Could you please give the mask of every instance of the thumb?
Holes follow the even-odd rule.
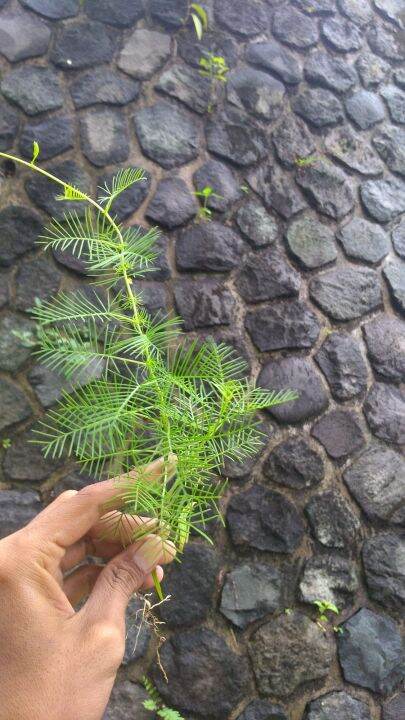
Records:
[[[91,594],[82,610],[87,622],[104,622],[118,626],[123,628],[125,621],[125,611],[131,596],[144,585],[145,581],[158,564],[167,561],[167,553],[164,547],[162,539],[156,535],[148,535],[137,543],[128,547],[109,562],[99,576]]]

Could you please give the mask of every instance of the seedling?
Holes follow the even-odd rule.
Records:
[[[299,157],[295,159],[295,164],[299,167],[305,167],[314,165],[320,158],[318,157],[320,156],[312,155],[314,156],[303,157]]]
[[[179,318],[149,315],[133,285],[133,279],[144,277],[152,268],[156,256],[154,245],[159,233],[155,228],[145,231],[121,225],[114,216],[113,203],[119,195],[134,184],[145,180],[144,171],[132,168],[121,170],[105,188],[99,201],[41,167],[2,152],[0,157],[10,159],[51,180],[62,189],[57,200],[83,205],[82,212],[66,210],[62,220],[53,219],[40,240],[45,249],[69,250],[77,257],[82,257],[95,286],[94,298],[90,298],[81,291],[61,292],[54,299],[37,304],[31,312],[36,321],[39,347],[36,354],[44,364],[69,378],[96,362],[103,368],[102,376],[68,394],[47,414],[37,435],[45,455],[53,458],[74,455],[86,471],[99,477],[103,473],[120,477],[114,502],[120,509],[109,514],[110,528],[117,534],[129,516],[135,516],[139,522],[130,539],[135,542],[150,532],[153,517],[153,532],[160,535],[164,543],[170,539],[180,555],[192,529],[206,538],[204,527],[208,520],[220,516],[218,505],[225,483],[217,481],[217,473],[226,458],[239,461],[256,454],[263,441],[258,411],[293,400],[298,396],[292,390],[262,390],[246,377],[240,379],[246,364],[225,344],[191,341],[181,335]],[[163,476],[153,481],[142,468],[163,456]],[[159,598],[164,597],[156,576],[155,585]],[[134,474],[133,467],[141,468]]]
[[[197,197],[202,199],[202,205],[200,205],[197,217],[201,220],[205,220],[207,221],[211,220],[212,214],[212,210],[208,207],[208,203],[211,198],[215,197],[222,200],[222,196],[214,192],[213,188],[210,186],[206,186],[201,190],[195,191],[193,194]]]
[[[3,449],[8,449],[11,445],[11,439],[7,437],[8,438],[3,438],[1,441],[1,445]]]
[[[230,71],[223,56],[217,56],[210,52],[204,52],[205,57],[201,57],[199,61],[200,69],[200,73],[202,77],[210,78],[210,101],[207,108],[208,112],[212,112],[213,108],[217,101],[217,97],[220,84],[227,82],[227,73]]]
[[[192,3],[190,7],[190,16],[192,20],[196,34],[197,38],[201,41],[204,31],[208,31],[208,17],[206,12],[204,8],[200,5],[196,3]]]
[[[163,720],[185,720],[178,711],[169,708],[165,705],[156,688],[150,680],[145,675],[142,680],[142,681],[149,696],[149,698],[143,702],[143,705],[146,709],[156,713],[159,718],[163,718]]]
[[[340,611],[336,605],[328,601],[316,600],[312,604],[316,606],[318,611],[318,615],[316,621],[319,627],[326,633],[326,628],[324,624],[329,622],[329,619],[327,613],[333,613],[339,615]],[[335,633],[337,631],[334,626]]]

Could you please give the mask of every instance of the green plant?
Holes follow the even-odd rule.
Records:
[[[222,196],[214,192],[213,188],[210,186],[206,186],[201,190],[195,191],[193,194],[197,197],[202,199],[202,205],[199,206],[199,210],[197,215],[198,219],[206,220],[209,221],[212,216],[212,210],[208,207],[208,203],[211,198],[215,197],[222,200]]]
[[[125,228],[113,216],[113,202],[129,186],[146,179],[143,170],[131,168],[118,172],[97,201],[84,192],[38,166],[1,152],[0,157],[10,159],[48,178],[63,189],[57,200],[78,204],[81,212],[68,209],[61,220],[53,219],[40,240],[44,247],[69,251],[83,259],[96,287],[91,299],[80,291],[59,293],[53,300],[38,302],[32,313],[36,321],[39,348],[36,352],[43,363],[69,378],[96,361],[103,365],[103,373],[100,378],[67,394],[45,418],[37,436],[46,456],[74,455],[88,472],[99,475],[106,470],[109,474],[122,476],[116,492],[121,504],[120,511],[112,514],[110,521],[117,533],[128,515],[154,519],[154,532],[173,542],[180,554],[193,528],[205,538],[204,525],[210,519],[219,516],[218,502],[224,489],[216,474],[226,458],[238,461],[255,454],[263,441],[257,411],[295,399],[297,394],[291,390],[266,391],[256,387],[248,378],[239,379],[245,365],[228,346],[210,341],[203,344],[181,337],[179,317],[149,316],[132,281],[150,272],[156,256],[153,247],[159,232],[153,228],[145,232],[131,227]],[[145,467],[159,456],[164,458],[163,481],[152,481],[140,470],[135,478],[130,474],[133,467]],[[134,542],[150,531],[151,523],[146,521],[131,535]],[[174,475],[173,453],[178,457]],[[156,588],[161,599],[162,592],[156,579]]]
[[[208,17],[206,12],[204,8],[200,5],[196,3],[192,3],[190,6],[190,14],[198,40],[202,40],[203,32],[208,29]]]
[[[335,604],[328,601],[319,600],[315,600],[312,604],[316,606],[318,613],[316,621],[320,628],[325,632],[326,630],[324,623],[329,623],[329,618],[327,613],[333,613],[338,616],[340,613],[339,609]],[[340,632],[336,626],[332,626],[335,632]]]
[[[299,167],[305,167],[314,165],[320,158],[319,156],[315,155],[311,156],[305,157],[299,157],[295,159],[295,164]]]
[[[143,676],[142,681],[149,696],[149,698],[142,703],[146,710],[150,710],[156,713],[158,717],[163,718],[163,720],[184,720],[178,711],[169,708],[165,705],[156,688],[150,680],[145,676]]]
[[[207,77],[210,81],[210,100],[208,106],[208,112],[212,112],[213,107],[217,100],[218,90],[221,83],[226,83],[229,69],[223,56],[217,56],[210,52],[204,52],[205,57],[201,57],[199,61],[200,69],[200,73],[202,77]]]
[[[3,438],[1,441],[1,445],[3,449],[8,449],[11,445],[11,439],[7,437],[8,438]]]

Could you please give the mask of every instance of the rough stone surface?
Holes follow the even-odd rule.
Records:
[[[403,474],[405,470],[405,462],[402,456],[393,449],[376,444],[372,444],[352,464],[343,474],[344,479],[350,491],[370,520],[382,520],[394,524],[405,525],[405,490],[403,482]]]
[[[58,109],[63,105],[63,96],[58,76],[51,68],[35,66],[19,66],[6,74],[0,85],[1,90],[5,97],[15,103],[28,115],[35,115],[42,112]]]
[[[377,55],[389,60],[394,60],[396,61],[405,59],[405,49],[401,41],[401,37],[397,30],[393,28],[382,27],[379,25],[372,25],[367,34],[367,40],[373,52]]]
[[[348,20],[342,18],[334,17],[326,19],[322,26],[322,35],[325,40],[335,51],[344,53],[358,50],[362,47],[363,41],[363,34],[359,27]]]
[[[19,370],[29,357],[35,344],[34,323],[26,318],[11,312],[6,312],[0,319],[0,369],[6,371],[14,373]]]
[[[397,694],[392,699],[383,704],[382,720],[397,720],[402,717],[405,711],[405,692],[401,692]]]
[[[300,211],[306,208],[306,204],[301,194],[295,184],[288,175],[282,172],[280,168],[275,166],[269,168],[262,166],[249,174],[248,178],[250,186],[262,197],[266,205],[270,208],[276,210],[283,218],[288,219]]]
[[[250,623],[263,617],[283,607],[283,579],[279,570],[273,566],[260,563],[239,566],[227,574],[222,592],[220,608],[221,613],[237,627],[243,629],[247,627]]]
[[[3,465],[4,472],[7,479],[20,482],[28,481],[37,482],[47,479],[51,474],[61,466],[62,461],[58,459],[45,458],[39,445],[33,443],[35,436],[34,432],[30,429],[22,434],[18,435],[7,450],[4,456]]]
[[[0,53],[6,57],[8,61],[15,62],[42,55],[47,51],[51,36],[50,28],[43,22],[34,16],[19,9],[20,10],[9,10],[2,14],[0,29]]]
[[[187,163],[196,157],[198,153],[198,138],[196,125],[192,118],[181,110],[165,102],[157,102],[152,106],[143,108],[135,114],[134,119],[138,140],[145,155],[168,169]]]
[[[49,214],[58,219],[62,218],[64,213],[70,211],[81,212],[77,202],[71,201],[67,201],[61,202],[56,199],[55,186],[53,182],[44,177],[37,175],[27,176],[25,183],[25,188],[29,197],[35,205]],[[73,160],[66,160],[66,161],[47,167],[48,171],[63,180],[71,183],[76,187],[84,191],[89,190],[90,186],[90,178],[86,171]]]
[[[380,91],[388,106],[389,113],[393,122],[404,124],[405,122],[405,93],[392,85],[387,85]]]
[[[346,64],[345,60],[322,51],[315,51],[309,57],[305,65],[305,76],[310,83],[322,86],[328,89],[344,93],[349,90],[356,84],[357,78],[355,70]]]
[[[320,333],[320,324],[316,316],[309,307],[298,301],[286,301],[274,304],[247,313],[245,325],[253,341],[261,352],[291,348],[311,348],[315,343]]]
[[[258,484],[241,493],[232,496],[228,506],[227,521],[233,543],[237,546],[248,547],[278,553],[288,553],[293,551],[301,542],[303,535],[303,522],[295,507],[279,493],[271,491]]]
[[[60,0],[56,3],[52,0],[20,0],[20,4],[46,18],[53,20],[59,20],[74,16],[78,13],[79,7],[79,0]]]
[[[0,537],[2,538],[22,528],[31,520],[35,517],[42,508],[40,496],[38,492],[28,490],[22,491],[14,489],[15,490],[0,490]]]
[[[20,266],[15,279],[16,287],[15,305],[18,309],[27,311],[34,307],[37,298],[43,300],[49,299],[58,291],[61,279],[61,275],[54,265],[44,256],[39,256],[31,260],[26,260]]]
[[[343,624],[343,632],[338,639],[339,658],[345,679],[349,682],[370,689],[375,692],[383,694],[391,693],[403,678],[405,674],[405,655],[403,642],[398,629],[394,621],[386,615],[378,615],[374,612],[366,608],[361,608],[356,614]]]
[[[114,33],[109,33],[103,24],[95,21],[81,20],[59,26],[51,54],[51,60],[55,65],[64,69],[74,70],[100,64],[111,60],[115,48]]]
[[[377,263],[387,255],[390,249],[390,244],[386,233],[377,225],[362,218],[355,217],[348,223],[340,228],[337,235],[342,244],[347,255],[355,259],[373,263]]]
[[[287,14],[283,8],[281,8],[275,11],[273,18],[273,32],[277,39],[286,44],[294,48],[299,49],[309,48],[317,43],[319,37],[317,24],[292,6]]]
[[[119,110],[107,108],[99,109],[98,108],[90,111],[80,119],[80,139],[83,153],[91,163],[99,167],[104,166],[113,162],[125,162],[129,153],[129,141],[127,124],[125,119]]]
[[[365,52],[360,55],[355,64],[362,81],[363,85],[366,89],[372,88],[379,85],[385,78],[390,68],[389,64],[385,61],[369,52]]]
[[[286,233],[286,237],[289,249],[293,257],[306,269],[313,269],[325,265],[334,261],[337,256],[337,250],[334,241],[334,234],[330,227],[318,221],[316,215],[312,213],[307,213],[299,216],[299,218],[292,221]]]
[[[384,266],[383,273],[387,281],[390,292],[395,306],[405,315],[405,262],[398,259],[391,260]]]
[[[247,302],[257,302],[298,295],[301,279],[299,275],[286,261],[284,257],[277,248],[271,247],[267,249],[248,256],[243,264],[242,270],[237,279],[237,286],[240,294]]]
[[[343,120],[343,110],[340,102],[329,90],[317,88],[305,90],[294,98],[292,104],[294,111],[310,124],[318,128],[335,125]]]
[[[97,360],[88,364],[87,367],[78,373],[75,373],[69,381],[54,370],[48,368],[43,365],[36,365],[30,370],[27,377],[38,399],[44,408],[48,408],[61,399],[64,392],[72,392],[74,388],[80,387],[100,377],[103,370],[103,363]]]
[[[387,126],[374,134],[372,141],[373,145],[388,166],[390,170],[401,175],[405,175],[405,152],[404,148],[405,140],[405,128],[399,128],[392,126]]]
[[[367,367],[358,342],[350,334],[334,332],[329,335],[316,354],[315,358],[327,379],[333,395],[339,400],[346,400],[357,396],[367,389]]]
[[[320,631],[316,624],[300,612],[296,611],[288,615],[281,615],[262,626],[253,634],[250,644],[251,657],[258,687],[260,692],[266,695],[270,694],[279,697],[285,697],[296,690],[305,683],[323,678],[327,675],[332,659],[332,645],[330,639]]]
[[[243,249],[243,243],[239,236],[229,227],[221,226],[215,222],[197,224],[179,236],[176,246],[176,263],[180,270],[208,270],[227,271],[238,265]]]
[[[246,52],[246,57],[247,61],[275,74],[285,83],[294,85],[300,82],[302,78],[302,69],[295,55],[278,43],[273,42],[253,42],[248,45]]]
[[[36,241],[42,229],[41,219],[38,214],[33,212],[28,208],[24,206],[14,205],[10,205],[0,211],[0,265],[5,266],[10,266],[17,258],[33,248]]]
[[[197,280],[180,280],[176,282],[174,289],[175,299],[178,310],[182,317],[185,329],[189,330],[202,327],[208,327],[230,323],[235,305],[234,300],[230,292],[222,283],[215,280],[210,279],[205,281]]]
[[[243,235],[247,238],[254,248],[260,248],[272,244],[276,239],[279,233],[277,222],[265,209],[261,204],[253,200],[250,200],[241,206],[236,215],[235,219],[238,226]]]
[[[227,644],[223,638],[207,628],[199,628],[195,630],[180,632],[168,640],[161,649],[162,663],[166,670],[168,681],[167,683],[157,667],[153,674],[154,680],[158,690],[168,704],[173,704],[182,711],[206,715],[216,720],[220,720],[229,713],[242,699],[251,682],[247,659],[235,653]]]
[[[19,113],[2,98],[0,96],[0,151],[4,151],[9,149],[13,143],[14,139],[17,135],[20,123]]]
[[[330,457],[336,460],[344,460],[349,456],[360,450],[365,445],[365,439],[358,419],[353,413],[338,409],[332,411],[324,416],[313,425],[312,432],[313,436],[322,444]]]
[[[125,43],[118,58],[117,66],[126,73],[137,79],[145,79],[149,77],[165,63],[170,56],[170,50],[171,44],[169,36],[160,32],[139,28],[132,33]]]
[[[323,160],[319,160],[313,164],[298,168],[296,175],[297,182],[305,191],[320,213],[337,220],[343,218],[352,208],[354,204],[354,197],[346,175],[342,170]]]
[[[112,6],[108,0],[86,0],[85,7],[86,14],[91,18],[118,27],[128,27],[135,23],[144,16],[142,0],[116,0]]]
[[[368,0],[338,0],[338,6],[342,14],[360,26],[367,25],[373,17],[373,13]]]
[[[360,129],[365,130],[370,128],[384,119],[385,115],[384,106],[378,95],[362,89],[352,95],[345,103],[347,113],[352,120]]]
[[[40,156],[41,160],[45,160],[50,159],[72,148],[74,144],[75,127],[68,116],[53,117],[36,124],[27,123],[22,132],[19,145],[21,153],[25,158],[31,160],[32,154],[33,142],[37,141],[40,147]]]
[[[378,308],[382,303],[381,290],[375,271],[356,267],[344,267],[324,273],[311,280],[309,286],[311,298],[329,315],[337,321],[348,321],[359,317]]]
[[[383,383],[375,383],[370,390],[365,400],[364,407],[364,412],[373,433],[379,438],[388,442],[401,444],[405,443],[405,396],[401,389],[394,386]]]
[[[388,178],[379,180],[371,180],[364,183],[360,186],[360,190],[361,198],[366,210],[371,217],[378,222],[385,223],[395,218],[396,216],[405,211],[405,183],[396,178]]]
[[[313,496],[306,506],[305,510],[313,533],[318,542],[327,547],[351,550],[358,536],[361,526],[358,518],[342,495],[335,490],[330,491]]]
[[[2,431],[18,422],[25,420],[32,414],[32,411],[27,398],[21,390],[15,385],[6,380],[0,379],[0,430]]]
[[[319,414],[326,409],[328,402],[327,394],[319,376],[310,360],[296,357],[289,357],[267,363],[260,373],[258,380],[259,386],[269,389],[280,388],[291,388],[297,391],[298,399],[282,405],[271,408],[267,411],[280,422],[287,423],[301,422]]]
[[[193,179],[194,185],[197,191],[201,191],[206,187],[211,187],[214,191],[207,201],[208,208],[219,211],[224,211],[231,205],[240,198],[241,192],[236,179],[231,170],[224,164],[211,158],[193,173]]]
[[[207,146],[212,153],[222,158],[226,159],[239,166],[248,166],[265,157],[267,153],[265,137],[262,131],[256,128],[251,127],[244,121],[242,116],[233,111],[211,119],[206,126]]]
[[[136,662],[142,658],[146,653],[150,642],[152,633],[149,627],[142,619],[143,601],[138,597],[134,596],[130,601],[127,607],[125,619],[126,623],[125,651],[122,663],[123,666]]]
[[[284,90],[283,84],[266,73],[250,68],[240,70],[234,70],[229,74],[227,84],[227,93],[228,101],[240,108],[246,110],[260,119],[270,121],[274,120],[280,115],[283,106]]]
[[[319,483],[323,479],[325,471],[323,460],[317,452],[311,448],[307,441],[302,437],[298,436],[294,436],[279,444],[273,449],[263,465],[263,473],[270,480],[293,489],[300,490],[311,487]]]
[[[177,226],[184,224],[196,215],[198,207],[195,197],[191,194],[186,183],[180,178],[175,177],[171,178],[166,178],[160,181],[157,187],[156,192],[148,206],[146,212],[147,217],[165,227],[171,229]]]
[[[272,132],[272,139],[276,153],[281,163],[290,169],[295,168],[297,164],[304,159],[311,156],[315,149],[314,139],[301,119],[291,115],[283,118],[276,129]]]
[[[76,108],[81,108],[100,103],[111,105],[125,105],[136,99],[139,95],[140,87],[139,83],[135,81],[123,74],[104,67],[86,71],[74,78],[70,86],[70,91],[74,104]]]
[[[237,720],[288,720],[284,710],[280,705],[275,705],[265,700],[253,700],[238,717]]]
[[[142,687],[128,680],[124,680],[116,683],[112,691],[108,705],[102,720],[126,720],[136,707],[137,720],[150,720],[150,712],[144,708],[142,704],[148,697],[146,690]]]
[[[405,259],[405,219],[402,219],[393,229],[391,234],[392,240],[395,250],[401,257]]]
[[[399,319],[385,315],[381,315],[363,326],[364,337],[371,363],[376,373],[389,381],[400,382],[405,379],[405,334],[404,325]]]
[[[135,212],[142,204],[149,192],[151,184],[151,176],[148,171],[144,171],[145,180],[134,184],[123,192],[113,201],[112,206],[113,213],[121,221],[125,220]],[[112,181],[117,171],[102,176],[98,180],[98,185],[101,189],[100,194],[104,194],[103,189],[105,185],[109,188],[111,188]]]
[[[366,703],[353,697],[345,691],[334,691],[321,696],[309,703],[304,716],[304,720],[340,720],[371,720],[370,708]]]
[[[151,0],[150,5],[150,10],[151,16],[161,24],[170,28],[177,28],[184,24],[188,13],[188,0]]]
[[[405,556],[405,537],[388,533],[383,533],[366,539],[363,546],[362,555],[364,569],[369,595],[377,602],[385,606],[402,611],[405,605],[405,568],[403,560]]]
[[[330,554],[315,556],[306,561],[299,584],[299,588],[302,600],[307,603],[313,604],[317,600],[326,601],[335,604],[340,610],[352,604],[354,595],[359,588],[359,582],[355,570],[353,562],[337,555]]]
[[[244,37],[252,37],[262,32],[263,28],[267,26],[267,19],[265,9],[261,2],[256,2],[251,4],[247,4],[241,0],[215,0],[214,6],[215,18],[219,24],[228,30]]]
[[[210,104],[211,87],[209,79],[204,77],[196,70],[183,65],[173,65],[162,74],[158,83],[156,84],[155,89],[164,94],[177,99],[185,104],[191,109],[202,114],[206,112]]]
[[[371,147],[369,142],[365,140],[361,134],[356,133],[348,126],[341,128],[336,128],[329,134],[325,140],[325,147],[329,155],[337,160],[346,167],[357,172],[366,177],[375,177],[380,175],[384,169],[384,164]]]

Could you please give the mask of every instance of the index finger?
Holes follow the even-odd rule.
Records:
[[[100,518],[106,512],[105,507],[107,502],[109,509],[119,509],[122,505],[122,499],[120,495],[120,484],[127,483],[129,478],[135,481],[140,472],[152,482],[160,480],[165,472],[174,472],[176,457],[172,456],[167,462],[161,457],[143,469],[87,486],[75,494],[70,491],[67,497],[60,496],[36,517],[30,524],[30,529],[45,542],[51,542],[64,549],[81,539]]]

